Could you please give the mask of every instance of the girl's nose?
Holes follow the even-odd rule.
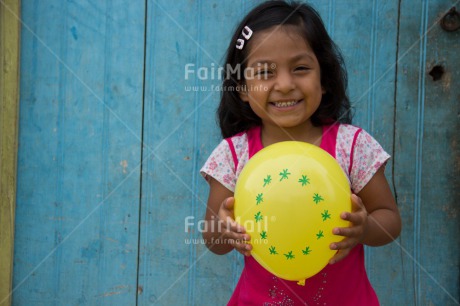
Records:
[[[275,90],[285,93],[290,91],[294,89],[295,88],[295,84],[291,74],[288,72],[283,72],[279,71],[277,75],[276,80],[274,87]]]

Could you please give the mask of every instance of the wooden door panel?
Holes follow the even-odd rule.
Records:
[[[134,304],[136,295],[140,169],[143,68],[143,53],[144,5],[140,3],[128,5],[121,1],[76,2],[66,1],[22,1],[22,44],[19,154],[13,295],[13,305],[71,305],[88,304],[95,305]]]
[[[411,1],[401,1],[401,11],[398,58],[395,153],[395,182],[398,201],[404,222],[404,227],[400,240],[400,268],[394,272],[393,295],[388,295],[388,301],[395,303],[430,305],[457,305],[459,300],[459,224],[458,211],[459,189],[458,138],[459,120],[458,113],[460,97],[459,85],[459,58],[456,51],[460,45],[460,31],[449,33],[441,29],[439,22],[441,18],[453,5],[452,1],[426,1],[415,4]],[[435,81],[430,73],[436,65],[443,67],[444,71],[439,80]]]

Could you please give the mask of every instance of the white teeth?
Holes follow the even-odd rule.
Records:
[[[274,105],[277,107],[287,107],[295,105],[298,102],[296,101],[291,101],[287,102],[274,102]]]

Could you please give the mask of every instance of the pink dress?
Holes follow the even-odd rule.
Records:
[[[345,305],[364,305],[368,306],[379,305],[377,297],[368,279],[364,264],[364,250],[361,244],[355,247],[345,259],[333,265],[328,265],[316,275],[306,280],[305,286],[300,286],[296,282],[283,280],[275,276],[266,270],[252,257],[244,257],[245,264],[240,278],[228,305]],[[361,129],[350,125],[335,124],[323,127],[323,133],[320,147],[336,158],[349,179],[353,192],[358,193],[367,183],[381,166],[388,160],[389,156],[375,140],[367,133]],[[224,140],[213,152],[201,170],[204,176],[211,176],[220,182],[230,190],[234,191],[236,179],[249,158],[263,148],[260,136],[260,127],[256,127]]]

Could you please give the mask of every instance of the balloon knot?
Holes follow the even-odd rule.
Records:
[[[296,283],[301,286],[305,286],[305,279],[303,280],[301,280]]]

